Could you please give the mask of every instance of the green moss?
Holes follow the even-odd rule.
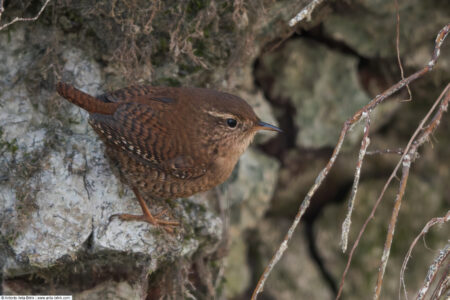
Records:
[[[195,17],[198,13],[200,11],[204,9],[209,5],[210,1],[208,0],[193,0],[189,1],[187,6],[186,8],[186,12],[190,18],[191,18]]]
[[[167,56],[170,51],[169,45],[170,43],[170,36],[166,33],[160,33],[158,38],[156,40],[156,49],[152,50],[151,61],[154,66],[161,66],[167,63]]]
[[[173,86],[176,87],[181,86],[181,82],[176,78],[170,77],[163,77],[156,79],[154,82],[155,85],[169,86]]]
[[[202,71],[203,69],[201,66],[189,64],[180,64],[179,66],[179,70],[178,74],[181,76],[184,76],[196,73]]]
[[[69,118],[68,121],[69,124],[73,124],[76,125],[81,124],[81,122],[75,119],[71,118]]]
[[[0,126],[0,153],[8,152],[12,154],[13,155],[17,152],[18,148],[17,139],[15,138],[10,141],[9,141],[2,139],[3,135],[3,130]]]
[[[202,39],[196,39],[194,43],[194,51],[193,51],[196,56],[203,57],[207,57],[208,49],[204,40]]]
[[[13,231],[13,232],[9,234],[5,237],[8,245],[12,246],[14,245],[16,241],[19,236],[19,235],[18,231]]]

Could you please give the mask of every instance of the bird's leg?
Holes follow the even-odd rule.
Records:
[[[144,200],[136,188],[133,188],[133,192],[134,192],[137,198],[142,209],[143,213],[142,215],[122,214],[116,214],[111,216],[110,218],[117,217],[125,221],[142,221],[147,222],[155,226],[162,225],[166,228],[165,226],[180,226],[179,222],[160,219],[152,215]]]

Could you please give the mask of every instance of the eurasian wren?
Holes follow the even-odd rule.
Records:
[[[61,96],[90,113],[89,123],[106,145],[106,151],[110,158],[118,164],[122,180],[131,186],[143,210],[143,215],[117,214],[122,220],[141,220],[156,225],[177,226],[177,222],[158,219],[151,214],[141,193],[153,199],[170,199],[189,196],[209,189],[224,182],[228,178],[240,156],[248,146],[258,130],[282,131],[279,128],[261,121],[247,103],[239,97],[209,89],[141,86],[132,86],[94,97],[64,83],[57,83],[57,91]]]

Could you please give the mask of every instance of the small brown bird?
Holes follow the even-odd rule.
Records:
[[[258,130],[282,131],[279,128],[261,121],[247,103],[239,97],[209,89],[141,86],[132,86],[94,97],[83,92],[66,83],[57,83],[57,91],[61,96],[90,113],[89,123],[104,142],[108,156],[118,164],[122,180],[132,188],[142,208],[143,215],[117,214],[123,220],[136,220],[145,221],[154,225],[177,226],[178,222],[159,219],[151,214],[142,195],[154,199],[164,200],[190,196],[197,193],[208,190],[223,182],[228,178],[240,156],[248,146]]]

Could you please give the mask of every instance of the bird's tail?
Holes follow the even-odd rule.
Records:
[[[116,110],[120,103],[106,103],[88,94],[81,91],[70,85],[65,83],[59,82],[56,87],[57,92],[63,97],[71,102],[76,105],[84,109],[90,113],[107,114],[113,114]]]

